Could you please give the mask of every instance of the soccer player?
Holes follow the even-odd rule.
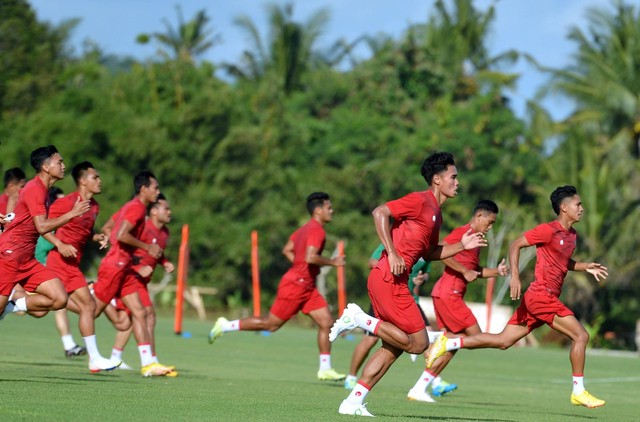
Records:
[[[267,317],[252,317],[230,321],[223,317],[218,318],[209,335],[209,342],[212,343],[225,332],[236,331],[276,331],[300,311],[310,316],[318,326],[319,369],[316,376],[319,380],[342,381],[346,376],[336,372],[331,365],[331,346],[328,336],[333,320],[326,301],[320,294],[315,284],[321,266],[343,266],[345,262],[344,257],[339,256],[329,259],[321,255],[325,245],[325,234],[324,225],[332,221],[333,208],[328,194],[321,192],[314,192],[307,197],[307,208],[311,216],[310,220],[291,235],[282,252],[293,265],[283,277],[279,285],[276,298]]]
[[[66,357],[71,358],[86,355],[86,348],[78,345],[74,340],[69,326],[69,322],[67,314],[67,307],[54,312],[55,318],[55,324],[61,338]],[[54,247],[52,243],[48,241],[41,235],[37,242],[35,252],[35,258],[44,265],[46,265],[47,256]],[[48,190],[48,201],[49,207],[58,199],[64,197],[64,192],[59,188],[54,186]]]
[[[156,313],[147,288],[157,264],[161,264],[167,273],[172,273],[176,267],[162,254],[159,258],[153,257],[141,249],[136,249],[134,255],[133,272],[129,273],[127,277],[134,277],[138,279],[140,288],[138,292],[141,301],[146,311],[146,321],[150,337],[151,350],[154,362],[158,363],[155,340]],[[151,205],[140,241],[147,243],[156,243],[163,251],[166,247],[169,236],[169,231],[167,225],[171,220],[171,210],[169,202],[161,192],[156,202]],[[116,340],[111,354],[111,359],[121,359],[123,350],[131,334],[131,329],[123,331],[117,331]],[[173,370],[169,375],[173,376],[177,375],[177,371]],[[127,365],[124,369],[131,369]]]
[[[78,200],[90,201],[90,210],[81,216],[73,219],[53,233],[44,234],[45,239],[54,245],[47,258],[47,267],[60,277],[69,296],[67,308],[79,315],[79,327],[89,358],[89,370],[94,373],[114,369],[120,365],[122,361],[106,359],[99,353],[96,341],[94,320],[95,316],[96,304],[80,267],[82,253],[89,238],[106,248],[108,240],[104,234],[94,233],[94,226],[99,210],[99,206],[94,196],[100,193],[102,183],[99,173],[89,161],[83,161],[72,168],[72,176],[76,184],[76,191],[54,202],[49,208],[49,217],[55,218],[68,212]]]
[[[481,332],[479,325],[470,309],[463,300],[467,288],[467,284],[474,281],[478,278],[485,278],[508,275],[508,267],[503,260],[496,268],[484,268],[479,265],[480,248],[462,251],[453,257],[443,260],[446,266],[443,274],[434,287],[431,294],[438,325],[442,329],[447,333],[464,336],[477,334]],[[443,239],[443,244],[456,244],[470,229],[475,233],[487,234],[491,229],[496,220],[499,211],[498,206],[491,200],[481,200],[475,205],[470,221],[466,224],[453,230],[450,234]],[[426,390],[439,376],[453,356],[453,352],[448,352],[433,368],[426,368],[412,390],[420,392]],[[438,395],[435,389],[433,394]]]
[[[513,301],[521,298],[521,282],[518,268],[520,249],[536,245],[535,279],[528,288],[521,303],[502,332],[498,334],[483,333],[463,338],[448,338],[442,335],[429,351],[427,364],[430,368],[443,353],[460,349],[497,348],[506,350],[533,330],[545,324],[570,338],[572,342],[571,350],[569,355],[573,374],[573,390],[570,398],[571,404],[594,408],[603,406],[606,401],[595,398],[585,390],[583,376],[585,361],[585,352],[589,336],[587,332],[574,315],[559,299],[563,282],[568,271],[585,271],[592,274],[598,282],[608,275],[607,268],[596,262],[576,262],[571,258],[576,246],[577,234],[573,225],[581,220],[584,211],[581,199],[575,187],[567,185],[555,189],[550,196],[552,207],[557,216],[555,221],[543,223],[528,231],[511,243],[509,250],[509,261],[512,273],[510,284],[510,294]]]
[[[13,211],[18,200],[20,190],[26,185],[26,176],[23,170],[16,167],[17,168],[12,168],[6,171],[4,175],[4,190],[2,194],[0,194],[0,214],[5,215]]]
[[[378,342],[378,338],[366,330],[361,340],[355,348],[353,352],[349,374],[345,380],[345,388],[351,390],[354,388],[357,382],[357,373],[373,347]],[[430,263],[421,257],[413,267],[408,279],[409,281],[409,289],[413,296],[415,301],[419,306],[419,293],[420,287],[429,279]],[[440,396],[456,389],[458,385],[448,383],[437,376],[431,381],[432,393],[437,396]],[[430,402],[435,402],[423,388],[421,393],[416,395],[413,388],[408,395],[408,399]],[[380,244],[372,254],[369,260],[369,266],[372,270],[376,266],[381,256],[384,249],[384,245]],[[432,331],[428,320],[421,307],[419,307],[428,331],[430,343],[440,333]],[[411,354],[412,361],[416,361],[417,355]],[[371,306],[368,313],[373,315],[373,307]]]
[[[134,335],[138,343],[138,348],[141,361],[141,372],[143,376],[163,376],[171,372],[171,368],[156,363],[153,359],[150,342],[151,337],[148,330],[146,319],[146,311],[141,302],[139,294],[140,283],[137,279],[128,276],[131,271],[133,255],[136,249],[142,249],[155,258],[159,258],[163,252],[158,243],[146,243],[140,240],[144,227],[147,207],[156,201],[160,192],[158,182],[154,174],[149,171],[142,171],[134,177],[134,198],[125,204],[118,212],[114,227],[110,234],[110,240],[111,248],[99,266],[97,281],[94,285],[94,294],[96,302],[96,316],[100,315],[115,297],[119,296],[132,314],[132,319]]]
[[[0,320],[9,312],[26,311],[37,317],[44,316],[48,311],[65,308],[67,301],[67,294],[59,278],[50,270],[35,259],[34,252],[38,236],[57,229],[77,217],[81,216],[90,209],[90,201],[78,199],[67,213],[56,218],[47,218],[46,204],[47,198],[47,190],[64,177],[65,166],[62,157],[54,145],[38,148],[31,153],[30,162],[36,173],[35,177],[27,183],[21,191],[14,212],[16,217],[0,238]],[[25,291],[33,294],[25,296],[9,298],[16,284],[22,285]]]
[[[413,354],[422,354],[429,344],[426,326],[419,309],[408,287],[408,277],[412,268],[421,256],[429,261],[445,259],[465,249],[473,249],[487,244],[481,233],[466,232],[459,243],[451,245],[439,245],[439,231],[442,223],[441,206],[446,200],[456,195],[458,186],[457,171],[453,157],[450,153],[438,152],[427,157],[421,166],[421,173],[428,186],[428,190],[421,192],[413,192],[401,198],[376,207],[372,213],[377,233],[385,249],[377,265],[370,273],[368,280],[369,295],[375,312],[375,317],[367,315],[356,304],[350,303],[330,330],[330,341],[335,341],[339,334],[358,327],[374,334],[382,339],[382,347],[375,352],[365,365],[362,375],[355,387],[339,407],[339,413],[364,416],[374,416],[365,408],[364,399],[403,351]],[[392,228],[389,223],[392,217],[394,221]]]

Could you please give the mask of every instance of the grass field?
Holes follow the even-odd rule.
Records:
[[[11,315],[0,322],[0,421],[32,420],[45,421],[302,421],[352,420],[353,417],[337,415],[337,408],[347,394],[340,383],[322,382],[315,380],[318,362],[315,330],[290,324],[270,336],[247,332],[226,334],[211,347],[205,339],[211,324],[187,319],[183,331],[192,333],[192,339],[173,335],[171,319],[160,318],[157,332],[159,356],[164,363],[177,365],[180,377],[144,379],[138,372],[120,371],[92,375],[88,372],[86,358],[71,360],[64,358],[51,315],[39,320]],[[582,420],[637,421],[640,408],[640,358],[592,354],[587,358],[586,385],[593,394],[608,401],[605,407],[591,410],[569,404],[571,376],[567,350],[516,348],[504,352],[495,350],[461,351],[443,377],[460,385],[458,390],[432,404],[406,401],[406,394],[423,369],[421,361],[414,363],[404,355],[368,396],[368,409],[380,419],[452,421],[574,421]],[[338,339],[334,347],[332,360],[337,370],[346,373],[352,350],[361,335]],[[97,328],[100,350],[108,356],[114,331],[102,317]],[[140,364],[133,341],[125,351],[124,360],[134,367]]]

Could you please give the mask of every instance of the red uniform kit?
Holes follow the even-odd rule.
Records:
[[[576,246],[577,234],[573,228],[566,230],[556,221],[548,223],[543,223],[523,234],[531,246],[535,244],[537,248],[536,252],[537,258],[535,269],[535,280],[528,288],[520,305],[511,318],[509,324],[526,324],[530,331],[546,323],[552,327],[555,314],[561,317],[573,315],[572,311],[565,306],[559,299],[561,288],[568,270],[569,263]]]
[[[140,240],[144,227],[146,212],[146,207],[137,197],[125,204],[113,217],[115,224],[110,236],[111,248],[101,263],[98,272],[98,279],[94,286],[95,296],[104,303],[108,303],[117,296],[123,297],[138,291],[138,282],[126,276],[131,270],[132,258],[137,248],[117,241],[117,233],[123,222],[127,220],[132,226],[131,235]]]
[[[37,175],[34,179],[30,180],[20,192],[18,201],[14,211],[16,217],[0,238],[0,294],[8,296],[16,284],[21,284],[27,292],[32,292],[43,282],[56,278],[55,274],[37,261],[34,256],[35,248],[39,234],[36,228],[33,218],[41,215],[46,216],[47,188],[42,180]]]
[[[325,243],[325,231],[321,224],[314,219],[310,219],[307,223],[294,232],[289,238],[294,244],[294,260],[292,266],[282,278],[278,287],[277,296],[269,312],[283,320],[288,320],[300,311],[306,314],[314,310],[328,306],[326,301],[318,291],[315,284],[316,278],[320,270],[320,266],[304,262],[308,245],[317,248],[318,254],[322,253]]]
[[[142,305],[146,307],[152,306],[152,302],[147,287],[153,273],[146,277],[142,277],[137,271],[144,266],[148,266],[155,270],[157,264],[163,265],[168,261],[164,255],[159,258],[154,258],[145,251],[141,249],[136,249],[133,259],[132,271],[127,272],[126,276],[128,283],[134,283],[138,285],[138,292]],[[140,240],[145,243],[149,244],[156,243],[163,251],[166,247],[169,235],[169,231],[167,227],[157,228],[150,219],[147,219],[144,226],[144,230],[141,236]],[[116,302],[116,308],[119,310],[126,310],[124,303],[118,298]]]
[[[468,283],[462,274],[452,269],[447,266],[442,276],[435,284],[431,294],[432,297],[438,325],[441,329],[446,329],[451,332],[455,333],[459,333],[472,326],[477,324],[477,320],[463,299],[466,292]],[[466,268],[472,270],[479,270],[479,264],[480,248],[470,250],[464,250],[455,255],[455,259]],[[471,228],[469,223],[453,230],[449,235],[444,238],[444,243],[449,244],[453,244],[460,242],[465,233]]]
[[[90,210],[81,216],[75,218],[60,228],[55,232],[55,236],[61,241],[75,247],[77,251],[77,257],[63,257],[58,250],[54,248],[49,254],[47,258],[47,267],[54,271],[62,281],[67,292],[71,293],[79,288],[87,286],[86,280],[79,267],[83,250],[88,240],[93,234],[93,230],[96,219],[99,212],[99,204],[92,198],[90,202]],[[74,192],[60,199],[59,199],[51,205],[49,212],[49,218],[56,218],[70,211],[80,196],[78,192]]]
[[[426,326],[420,310],[408,288],[408,278],[413,266],[433,245],[437,245],[439,240],[439,232],[442,222],[442,217],[440,208],[435,197],[431,191],[411,193],[399,199],[386,203],[394,219],[394,223],[391,229],[392,240],[397,252],[405,259],[406,270],[403,274],[396,276],[391,273],[386,250],[383,252],[377,265],[370,273],[368,280],[369,295],[377,318],[390,322],[405,332],[411,334],[424,330]]]

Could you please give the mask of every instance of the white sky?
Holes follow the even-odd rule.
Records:
[[[73,44],[79,50],[83,40],[92,39],[107,53],[133,56],[140,59],[153,56],[156,49],[153,45],[141,46],[135,42],[136,36],[144,32],[162,32],[164,28],[163,19],[167,19],[173,26],[177,22],[176,5],[181,7],[185,20],[192,18],[198,10],[205,9],[211,20],[210,26],[222,36],[223,42],[210,50],[203,58],[213,62],[237,62],[243,50],[249,48],[244,35],[233,24],[233,19],[239,15],[247,15],[262,29],[264,38],[267,24],[263,0],[29,0],[39,19],[58,24],[61,20],[76,17],[83,19],[73,35]],[[574,47],[566,38],[570,26],[584,27],[586,9],[595,6],[612,8],[609,0],[474,0],[475,7],[483,11],[491,4],[495,4],[496,16],[488,47],[493,54],[513,49],[530,54],[545,66],[559,67],[567,64]],[[323,7],[329,8],[331,16],[327,32],[318,45],[328,47],[340,37],[350,41],[364,34],[388,33],[396,38],[407,28],[408,24],[425,22],[433,9],[434,0],[290,0],[294,5],[294,20],[305,21],[315,11]],[[526,100],[531,98],[546,79],[522,59],[515,67],[503,70],[521,74],[516,93],[507,93],[517,114],[522,117]],[[555,117],[562,117],[570,111],[570,103],[557,99],[544,102]],[[638,6],[640,0],[625,0]],[[288,1],[277,0],[273,3],[284,4]]]

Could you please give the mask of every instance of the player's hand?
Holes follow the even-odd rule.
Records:
[[[403,274],[406,270],[406,266],[403,258],[396,253],[388,254],[388,260],[390,268],[392,274],[399,275]]]
[[[167,273],[171,273],[175,270],[175,266],[170,262],[167,261],[163,266],[165,270]]]
[[[598,282],[600,282],[600,278],[602,278],[602,280],[606,279],[608,275],[608,269],[602,265],[598,263],[588,263],[586,269],[586,271],[594,276]]]
[[[147,249],[147,253],[152,257],[158,259],[161,255],[162,257],[163,250],[155,243],[151,243],[153,244],[149,244],[149,248]]]
[[[510,281],[510,296],[512,300],[519,300],[521,296],[521,282],[519,278],[520,277],[515,277],[513,275]]]
[[[101,250],[107,248],[109,245],[109,239],[107,235],[103,233],[99,234],[94,235],[94,241],[98,242],[100,246],[99,249]]]
[[[469,229],[463,236],[460,242],[461,242],[463,249],[466,250],[474,249],[480,247],[486,247],[488,243],[485,238],[484,233],[480,232],[472,233],[472,229]]]
[[[423,270],[420,270],[417,275],[413,278],[413,282],[416,286],[420,286],[423,285],[423,284],[428,277],[429,276],[421,271]]]
[[[150,266],[148,264],[137,269],[138,274],[143,278],[149,277],[153,272],[153,268]]]
[[[88,200],[83,200],[82,201],[80,197],[78,197],[76,202],[73,207],[71,211],[71,212],[75,218],[82,215],[88,211],[89,211],[90,207],[90,201]]]
[[[331,259],[331,265],[335,267],[342,266],[344,266],[346,262],[346,257],[343,255],[337,255]]]
[[[480,275],[481,274],[477,271],[473,270],[467,270],[462,274],[466,281],[468,282],[472,282],[476,280]]]
[[[77,257],[77,249],[73,246],[72,245],[61,242],[60,243],[57,247],[57,249],[62,256],[65,257]]]
[[[501,262],[498,264],[497,271],[499,276],[506,276],[509,274],[510,270],[510,269],[506,263],[505,259],[503,258]]]

